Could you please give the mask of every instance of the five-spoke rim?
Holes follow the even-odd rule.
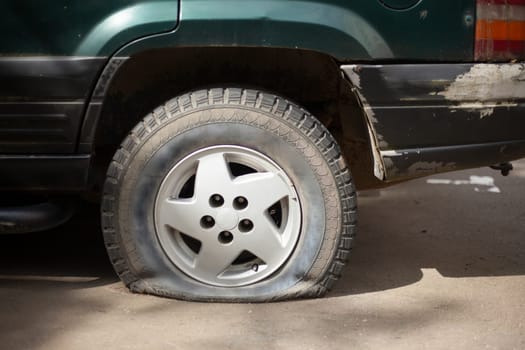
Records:
[[[177,163],[170,171],[161,184],[155,203],[155,228],[161,245],[171,262],[190,277],[210,285],[235,287],[254,283],[269,276],[283,266],[293,251],[300,234],[302,214],[298,196],[292,182],[278,165],[260,152],[240,146],[225,145],[205,148],[192,153]]]

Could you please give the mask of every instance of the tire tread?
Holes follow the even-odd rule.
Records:
[[[233,88],[214,88],[195,91],[174,98],[157,108],[136,125],[121,144],[108,168],[101,205],[103,233],[109,257],[113,264],[115,270],[127,287],[134,291],[166,296],[172,296],[169,291],[149,286],[132,273],[119,243],[120,238],[117,233],[114,213],[118,199],[119,185],[123,170],[127,167],[132,155],[148,136],[185,111],[213,105],[240,105],[261,110],[282,119],[291,124],[309,138],[326,160],[340,194],[341,210],[341,233],[330,259],[326,261],[322,277],[312,282],[306,287],[297,288],[257,301],[261,302],[310,297],[320,297],[330,290],[339,278],[351,252],[356,231],[357,217],[357,203],[356,194],[351,175],[339,147],[327,129],[312,115],[293,103],[269,93],[249,89]]]

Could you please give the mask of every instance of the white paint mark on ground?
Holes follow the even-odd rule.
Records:
[[[470,176],[469,180],[462,180],[440,179],[428,179],[425,181],[429,184],[438,185],[455,185],[453,186],[468,185],[475,186],[474,189],[475,192],[480,192],[501,193],[501,190],[495,185],[495,181],[493,177],[489,176]]]

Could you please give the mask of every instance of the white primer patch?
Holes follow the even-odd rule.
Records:
[[[438,185],[452,185],[456,186],[463,185],[470,185],[477,186],[473,188],[475,192],[480,192],[501,193],[501,190],[495,185],[495,181],[493,177],[489,176],[470,176],[469,180],[462,180],[440,179],[428,179],[425,181],[429,184]]]
[[[525,64],[513,63],[515,64],[479,64],[472,66],[469,72],[458,76],[453,83],[444,90],[433,94],[444,96],[447,100],[457,102],[457,104],[450,107],[453,113],[458,109],[465,109],[471,112],[480,114],[480,119],[493,115],[495,107],[513,107],[518,105],[513,100],[525,98]]]
[[[436,94],[443,96],[448,100],[455,101],[475,101],[479,102],[498,101],[506,101],[523,98],[525,97],[525,64],[519,64],[477,64],[472,67],[469,72],[458,76],[454,82],[443,91]]]
[[[483,119],[484,117],[491,116],[494,112],[494,108],[485,108],[480,110],[480,119]]]

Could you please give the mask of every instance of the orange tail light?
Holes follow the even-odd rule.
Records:
[[[477,13],[476,34],[475,57],[476,61],[503,61],[517,59],[525,59],[525,0],[477,0]]]

